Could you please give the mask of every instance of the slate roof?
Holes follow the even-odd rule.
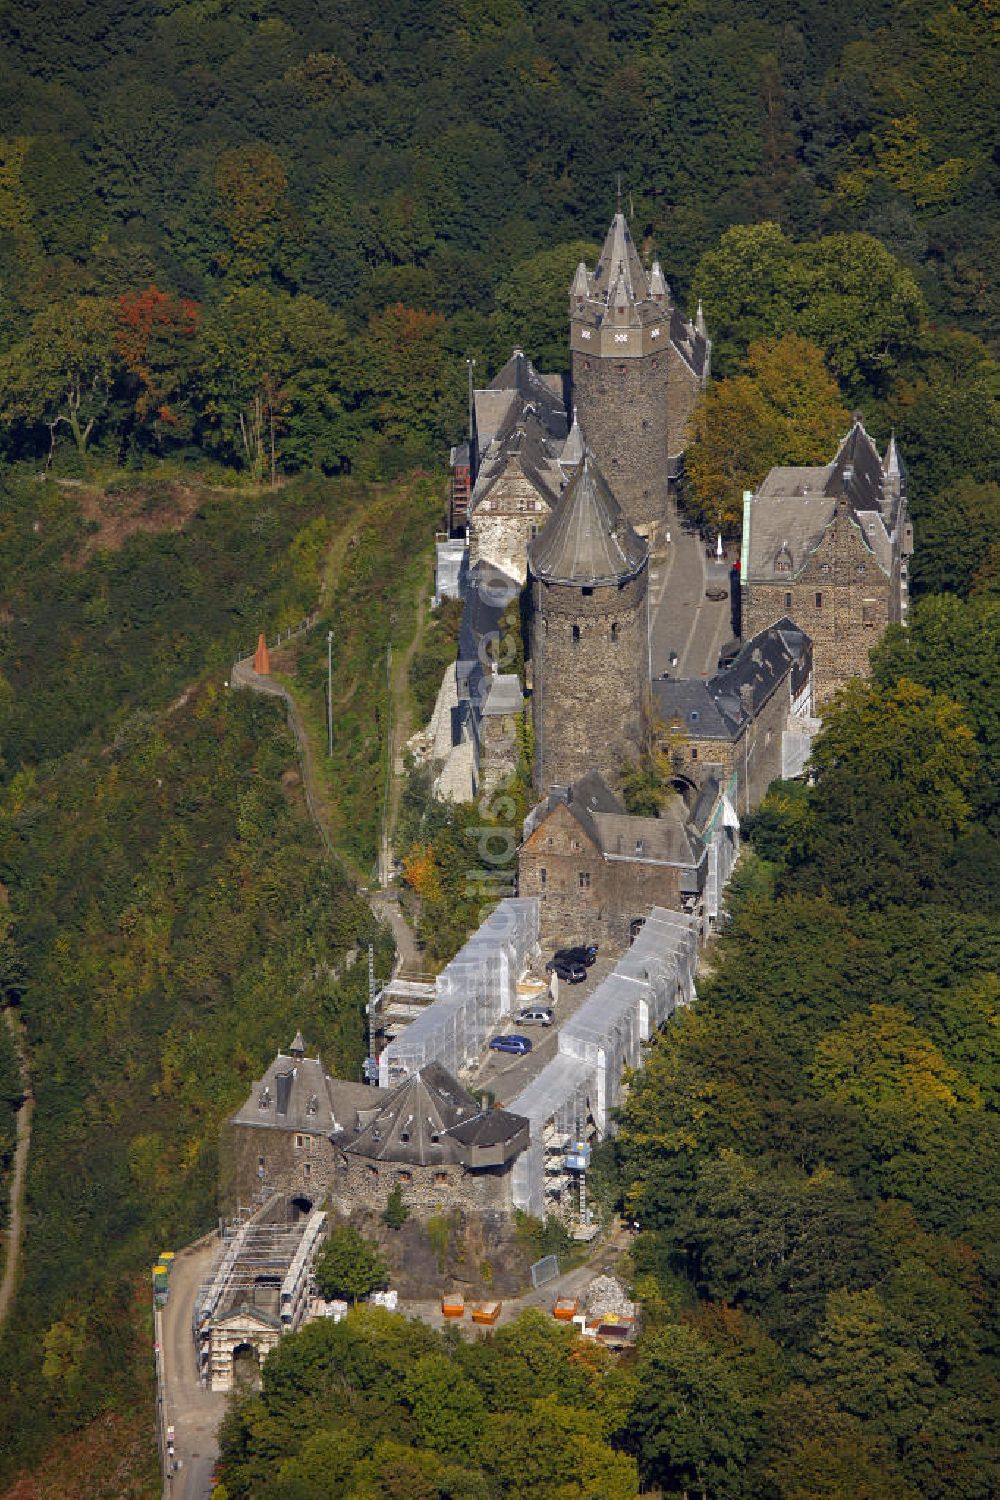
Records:
[[[607,858],[622,858],[638,862],[698,865],[702,850],[696,848],[687,827],[686,810],[678,797],[668,803],[659,817],[644,817],[617,813],[595,812],[592,817],[597,830],[601,852]]]
[[[625,215],[619,211],[615,215],[607,232],[591,285],[591,295],[600,294],[606,302],[612,290],[623,280],[628,301],[644,301],[650,297],[649,282],[634,243]]]
[[[617,584],[637,574],[646,563],[649,555],[648,543],[635,532],[611,491],[592,456],[587,453],[569,484],[558,507],[528,549],[529,569],[534,576],[546,582],[577,585]]]
[[[481,456],[512,413],[515,418],[527,404],[531,406],[548,435],[561,440],[567,436],[568,421],[564,402],[545,376],[539,373],[522,350],[515,348],[510,359],[491,379],[490,386],[474,391],[474,409],[478,450]]]
[[[703,853],[689,830],[686,810],[680,798],[671,800],[658,818],[631,816],[596,772],[590,772],[567,788],[554,788],[546,798],[532,809],[525,821],[524,836],[528,839],[559,806],[564,806],[603,857],[697,866]]]
[[[389,1096],[374,1116],[364,1123],[353,1140],[344,1146],[344,1151],[371,1159],[426,1166],[459,1161],[460,1155],[456,1143],[447,1136],[450,1128],[479,1113],[478,1103],[440,1064],[433,1062],[403,1081]]]
[[[689,738],[735,741],[742,734],[751,717],[756,717],[777,688],[791,675],[797,678],[811,668],[811,644],[807,635],[785,617],[759,633],[746,643],[730,666],[709,679],[655,680],[652,685],[658,712],[667,724],[678,721]],[[749,698],[750,713],[742,701],[745,695]]]
[[[450,1137],[461,1145],[467,1147],[485,1147],[503,1144],[520,1134],[527,1126],[528,1122],[524,1117],[501,1108],[494,1108],[478,1114],[474,1117],[451,1128],[449,1132]]]
[[[507,414],[496,434],[482,454],[479,468],[471,499],[471,508],[474,512],[513,468],[520,471],[551,510],[558,501],[564,480],[559,461],[564,441],[549,437],[533,408],[512,408]]]
[[[323,1067],[321,1060],[300,1055],[305,1046],[299,1032],[289,1054],[279,1052],[261,1079],[254,1082],[247,1100],[231,1119],[233,1123],[259,1127],[310,1132],[330,1132],[338,1127],[331,1088],[332,1080]]]
[[[865,523],[870,517],[883,538],[896,527],[904,486],[899,452],[893,440],[887,453],[887,466],[891,461],[893,469],[884,468],[874,443],[865,429],[860,415],[856,415],[832,462],[824,466],[777,466],[766,475],[750,505],[747,581],[779,583],[798,577],[833,519],[840,499],[846,499],[866,545],[885,568],[885,548],[873,546]],[[783,560],[785,568],[774,566]]]
[[[644,269],[624,214],[618,211],[612,220],[595,270],[591,274],[582,262],[577,268],[570,291],[572,317],[598,328],[608,319],[635,327],[662,323],[665,316],[669,319],[670,339],[678,353],[700,379],[708,374],[711,345],[706,332],[703,313],[698,324],[687,320],[673,303],[668,283],[657,260],[648,274]]]
[[[529,811],[524,823],[524,838],[528,838],[545,818],[560,804],[564,804],[593,843],[599,846],[599,836],[593,817],[594,812],[624,813],[624,806],[611,791],[598,772],[591,770],[568,787],[553,788],[545,798]]]

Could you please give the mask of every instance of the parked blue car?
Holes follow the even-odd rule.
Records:
[[[527,1037],[516,1034],[495,1036],[489,1044],[491,1050],[518,1055],[524,1055],[532,1051],[532,1041]]]

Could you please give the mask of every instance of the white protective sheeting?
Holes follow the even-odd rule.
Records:
[[[435,1060],[455,1075],[480,1056],[499,1020],[515,1008],[517,983],[538,949],[540,903],[538,898],[507,898],[499,904],[436,979],[436,998],[403,1033],[385,1048],[379,1060],[379,1082],[384,1087],[394,1084]]]
[[[609,1131],[612,1111],[620,1101],[623,1069],[641,1066],[641,1044],[670,1018],[677,1006],[693,1000],[699,929],[695,918],[654,907],[632,946],[584,1004],[559,1030],[559,1053],[509,1106],[511,1111],[529,1118],[531,1144],[515,1163],[512,1179],[514,1205],[538,1216],[545,1211],[545,1131],[561,1136],[587,1129],[589,1121],[600,1138]]]

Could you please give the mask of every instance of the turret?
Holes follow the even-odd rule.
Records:
[[[586,452],[559,505],[527,552],[532,592],[533,715],[536,745],[536,778],[539,791],[575,781],[588,770],[597,769],[607,780],[616,781],[625,762],[636,757],[640,747],[644,687],[648,679],[646,608],[649,547],[630,524],[591,454]]]

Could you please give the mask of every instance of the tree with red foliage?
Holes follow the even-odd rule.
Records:
[[[200,319],[200,306],[194,301],[161,290],[153,283],[140,291],[119,296],[116,307],[115,345],[133,395],[135,423],[149,434],[158,447],[169,433],[175,440],[189,435],[191,423],[189,389],[196,353],[196,335]]]

